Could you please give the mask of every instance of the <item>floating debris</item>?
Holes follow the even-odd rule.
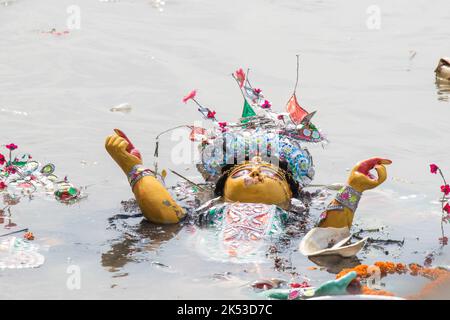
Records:
[[[286,281],[281,279],[271,278],[273,279],[261,279],[253,282],[251,285],[254,289],[268,290],[269,289],[279,288],[284,284],[286,284]]]
[[[8,6],[16,2],[16,0],[0,0],[0,5],[7,6]]]
[[[132,110],[132,106],[128,103],[123,103],[111,108],[110,111],[113,112],[130,113]]]
[[[57,31],[56,28],[52,28],[51,30],[47,31],[42,31],[41,33],[45,34],[49,34],[59,36],[67,35],[71,32],[67,30],[61,31]]]
[[[153,8],[157,9],[159,12],[163,12],[164,11],[164,7],[166,3],[165,1],[161,0],[151,0],[151,2],[150,2]]]
[[[13,205],[20,201],[19,195],[23,195],[30,196],[38,192],[49,195],[53,195],[61,202],[71,202],[76,201],[86,196],[81,194],[81,190],[69,183],[66,176],[61,182],[58,177],[54,174],[56,166],[50,163],[43,165],[32,159],[31,154],[24,154],[19,157],[13,157],[13,151],[19,147],[14,144],[9,144],[5,146],[9,151],[9,160],[4,155],[0,154],[0,192],[4,193],[8,196],[3,199],[6,204]]]
[[[12,110],[3,108],[0,108],[0,112],[7,113],[11,114],[16,115],[28,116],[28,113],[26,112],[16,110]]]
[[[24,237],[24,239],[31,241],[35,239],[34,234],[31,232],[26,232],[23,237]]]
[[[169,268],[169,266],[157,261],[152,261],[151,264],[156,266],[165,268]]]
[[[56,199],[62,202],[69,202],[76,199],[80,197],[80,190],[69,183],[65,181],[63,181],[57,183],[57,189],[54,193]]]
[[[450,57],[444,57],[442,58],[441,58],[434,72],[435,72],[436,75],[436,79],[440,81],[450,82]]]
[[[299,248],[301,253],[307,256],[314,256],[337,255],[344,257],[351,257],[356,255],[364,246],[368,238],[365,238],[353,244],[348,244],[352,237],[348,227],[342,228],[321,228],[317,227],[310,230],[302,240]]]

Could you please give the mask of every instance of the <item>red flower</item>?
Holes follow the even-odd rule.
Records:
[[[0,181],[0,190],[4,190],[7,186],[3,181]]]
[[[241,67],[240,69],[239,69],[235,72],[235,76],[239,83],[239,86],[242,88],[243,85],[245,80],[245,74]]]
[[[441,188],[441,192],[442,192],[446,195],[450,194],[450,187],[447,183],[447,185],[442,185]]]
[[[431,173],[436,174],[439,168],[436,164],[430,164],[430,169]]]
[[[253,92],[257,95],[259,95],[260,94],[262,90],[258,88],[254,88],[256,89],[253,89]]]
[[[443,245],[446,246],[444,245],[448,245],[448,237],[444,236],[444,237],[439,238],[439,242]]]
[[[6,161],[5,157],[3,156],[5,155],[0,154],[0,165],[3,165]]]
[[[227,122],[218,122],[218,125],[221,126],[219,127],[223,129],[227,126]]]
[[[263,104],[262,106],[261,104],[261,108],[265,109],[269,109],[271,106],[270,102],[267,100],[265,100]]]
[[[182,100],[184,103],[187,103],[187,101],[195,98],[196,94],[196,90],[191,90],[193,91],[189,92],[189,94],[185,96]]]
[[[215,117],[216,112],[214,111],[208,111],[207,118],[210,119],[214,119]]]
[[[446,213],[450,214],[450,205],[448,202],[443,208],[443,209]]]
[[[11,174],[15,174],[17,171],[14,167],[15,166],[9,166],[5,168],[7,173]]]
[[[6,148],[12,151],[18,148],[18,146],[13,143],[6,145]]]

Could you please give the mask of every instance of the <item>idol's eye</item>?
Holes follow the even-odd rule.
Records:
[[[242,176],[247,175],[250,173],[250,170],[246,169],[242,169],[244,170],[241,170],[237,172],[232,175],[232,178],[237,178]]]
[[[274,171],[267,169],[262,169],[260,170],[262,174],[266,175],[267,177],[274,178],[278,178],[278,176]]]

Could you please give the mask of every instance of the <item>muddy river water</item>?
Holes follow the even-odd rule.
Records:
[[[292,270],[275,270],[272,257],[258,264],[236,264],[210,260],[191,243],[199,230],[194,228],[162,227],[143,222],[140,217],[110,221],[110,217],[122,213],[121,201],[132,198],[132,194],[123,174],[104,150],[104,139],[116,127],[127,133],[141,151],[146,164],[152,165],[155,135],[167,128],[180,124],[191,124],[200,118],[194,107],[182,104],[181,99],[190,89],[197,88],[202,102],[213,107],[221,121],[235,121],[242,111],[242,98],[230,74],[239,67],[251,67],[253,82],[263,89],[277,111],[284,109],[295,82],[295,55],[300,54],[300,80],[298,95],[301,104],[311,111],[316,109],[315,123],[327,134],[329,145],[311,147],[316,166],[315,184],[344,182],[352,165],[358,161],[373,156],[389,157],[394,163],[388,168],[389,179],[381,186],[364,194],[357,212],[354,228],[383,228],[375,237],[405,240],[404,246],[392,245],[370,248],[357,255],[361,262],[370,263],[379,260],[422,263],[428,254],[439,251],[432,264],[450,265],[449,246],[439,252],[440,223],[439,178],[429,173],[429,163],[437,163],[450,176],[449,122],[450,118],[449,90],[436,85],[433,71],[440,57],[450,55],[450,5],[447,0],[427,1],[372,1],[254,0],[244,1],[170,0],[165,1],[133,0],[104,1],[88,0],[18,0],[7,3],[0,2],[0,144],[14,143],[40,161],[55,163],[58,175],[68,175],[74,184],[87,186],[88,198],[69,207],[46,197],[24,198],[10,209],[10,215],[0,226],[0,234],[22,228],[32,229],[46,259],[40,268],[0,270],[0,298],[125,299],[256,298],[247,284],[257,279],[274,277],[290,280]],[[334,277],[336,265],[320,270],[310,270],[315,264],[296,251],[301,238],[295,238],[280,255],[298,272],[297,279],[317,285]],[[189,163],[174,163],[170,148],[174,143],[169,135],[162,139],[160,164],[198,180],[194,166]],[[392,276],[385,283],[386,288],[400,295],[416,292],[426,280]],[[67,284],[74,267],[80,274],[80,285],[75,288]],[[132,107],[128,112],[110,112],[111,107],[127,102]],[[178,177],[169,174],[168,179],[172,184]],[[63,34],[46,33],[54,28]],[[320,213],[313,210],[311,220]]]

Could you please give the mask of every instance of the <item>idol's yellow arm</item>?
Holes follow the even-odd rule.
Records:
[[[354,215],[359,199],[364,191],[375,188],[384,182],[387,178],[387,174],[385,165],[391,164],[391,161],[383,158],[372,158],[360,162],[355,166],[353,168],[347,181],[347,187],[340,191],[334,200],[333,199],[324,213],[324,217],[320,222],[318,226],[323,228],[328,227],[341,228],[346,227],[351,228],[354,216]],[[375,169],[378,177],[374,177],[369,171]]]
[[[133,185],[132,190],[135,196],[137,202],[145,218],[154,223],[163,224],[169,224],[178,223],[184,217],[185,213],[183,209],[175,202],[170,194],[164,186],[153,176],[148,175],[142,177]],[[128,177],[135,166],[142,165],[142,160],[139,154],[125,135],[119,136],[116,130],[116,133],[107,137],[105,143],[106,150]]]

